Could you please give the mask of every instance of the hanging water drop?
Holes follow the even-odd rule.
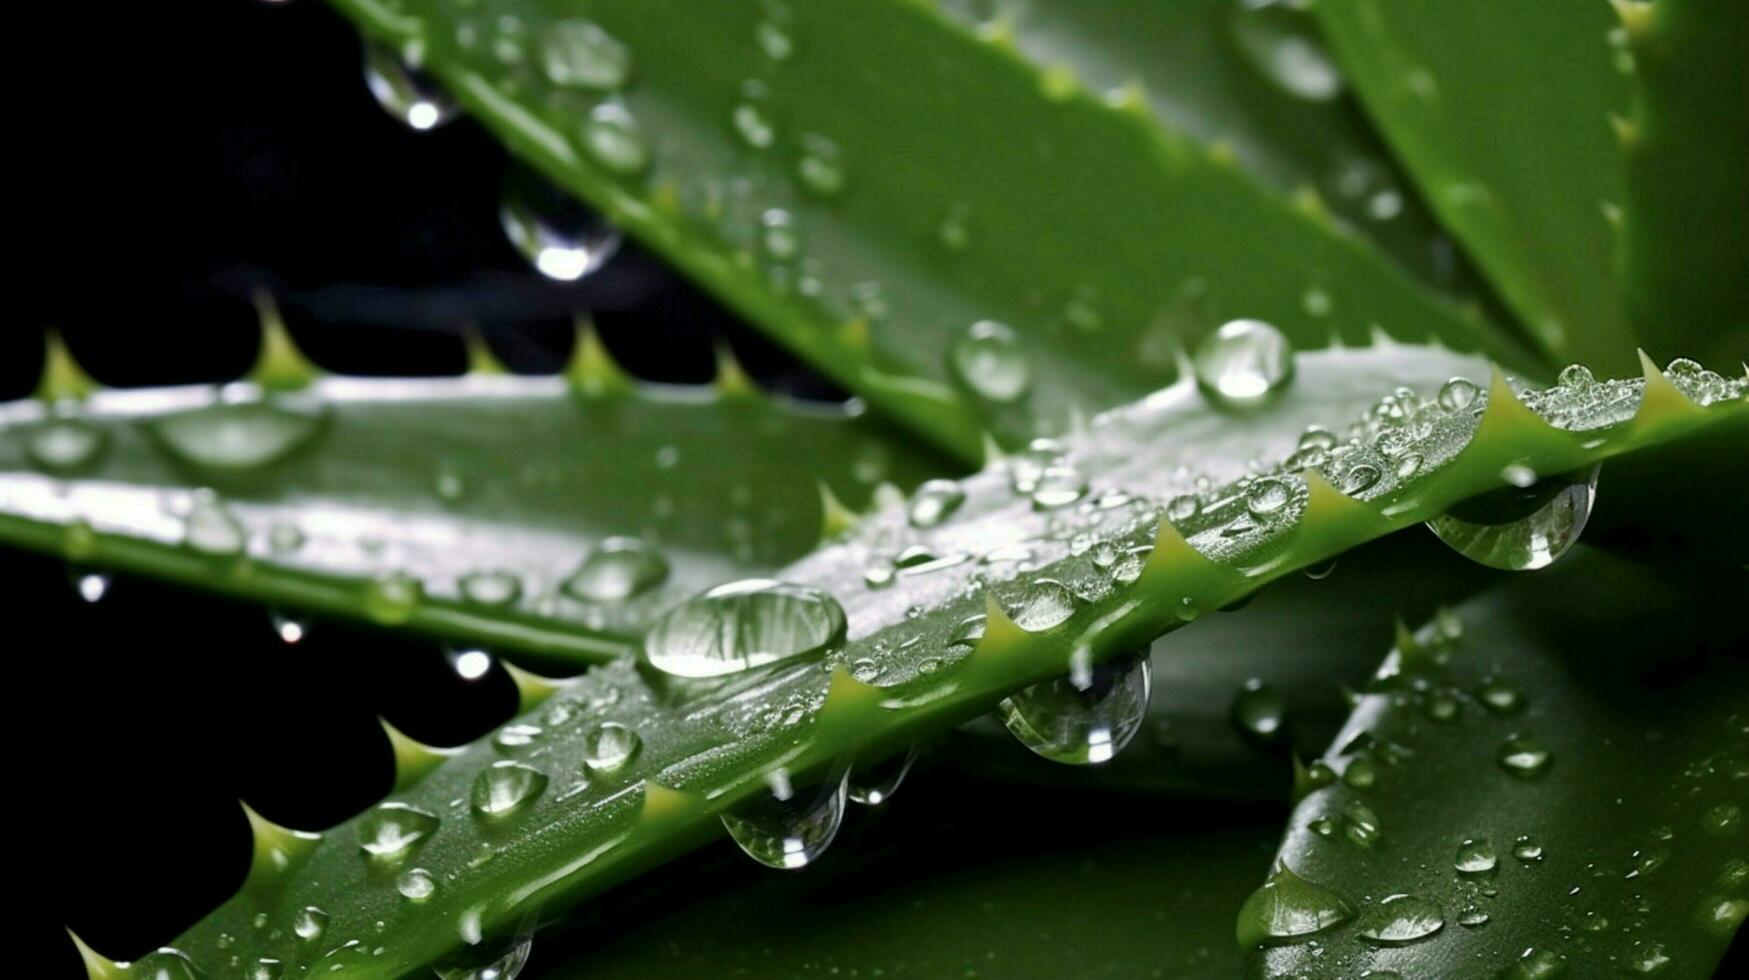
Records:
[[[950,366],[958,381],[982,399],[1002,405],[1017,402],[1027,394],[1032,382],[1032,372],[1029,358],[1012,328],[996,321],[984,320],[974,323],[952,348]]]
[[[69,579],[80,599],[89,604],[100,602],[108,593],[112,580],[108,573],[82,570],[72,570],[69,575]]]
[[[764,579],[748,579],[722,585],[681,602],[662,616],[645,635],[644,652],[650,664],[665,673],[686,677],[713,677],[822,652],[842,639],[847,625],[840,603],[821,590]]]
[[[284,644],[291,646],[300,643],[307,633],[308,629],[306,625],[300,621],[277,613],[271,613],[269,617],[270,624],[275,633]]]
[[[1224,325],[1201,342],[1193,356],[1192,365],[1198,382],[1207,397],[1219,404],[1231,407],[1242,407],[1256,404],[1284,388],[1292,379],[1294,367],[1292,346],[1283,334],[1272,325],[1258,320],[1235,320]]]
[[[513,980],[521,974],[528,960],[532,945],[532,936],[520,935],[510,939],[457,950],[432,966],[438,980]]]
[[[499,212],[500,222],[508,240],[539,273],[555,281],[574,282],[592,273],[614,255],[620,244],[620,234],[614,226],[560,187],[518,167],[507,176]]]
[[[1411,895],[1400,894],[1389,896],[1362,913],[1357,928],[1357,934],[1364,942],[1379,946],[1403,946],[1422,941],[1438,933],[1444,927],[1444,917],[1438,906],[1426,899]]]
[[[769,779],[769,790],[756,796],[721,816],[721,822],[731,837],[744,853],[766,867],[790,870],[803,868],[817,860],[830,844],[841,826],[847,795],[847,771],[829,777],[818,786],[798,791],[792,786],[787,774],[780,770]]]
[[[381,860],[400,860],[437,831],[440,825],[439,817],[406,803],[390,801],[379,804],[358,820],[357,829],[361,849],[370,857]]]
[[[1052,761],[1080,765],[1108,762],[1130,742],[1146,717],[1151,685],[1151,667],[1146,650],[1094,665],[1074,676],[1038,683],[1011,695],[1000,703],[999,712],[1008,730],[1034,753]]]
[[[1259,947],[1300,943],[1350,919],[1354,914],[1352,906],[1337,893],[1298,876],[1283,863],[1278,863],[1266,882],[1247,898],[1240,910],[1236,930],[1239,945],[1247,950]]]
[[[1583,472],[1539,480],[1527,487],[1510,486],[1478,496],[1427,522],[1429,528],[1456,551],[1488,567],[1517,571],[1540,569],[1553,563],[1576,543],[1590,515],[1595,496],[1599,466],[1593,466]]]
[[[480,772],[473,783],[470,799],[473,810],[481,816],[489,818],[502,818],[514,813],[536,800],[545,790],[548,780],[545,774],[528,766],[512,762],[497,762]]]
[[[367,44],[365,48],[364,73],[369,90],[380,106],[393,117],[416,131],[431,130],[453,119],[458,111],[455,104],[436,82],[388,48],[377,44]]]
[[[562,584],[562,589],[574,598],[590,602],[621,602],[645,592],[664,581],[669,573],[669,566],[660,551],[637,538],[625,537],[611,537],[602,541],[585,559],[578,569]]]
[[[893,755],[880,762],[852,771],[848,784],[848,798],[855,803],[871,806],[881,806],[896,792],[918,757],[918,749],[914,746],[904,752]]]
[[[584,744],[584,765],[590,772],[600,774],[611,774],[624,768],[635,758],[641,747],[641,737],[632,729],[616,722],[606,722],[597,726],[586,736]]]
[[[1230,718],[1234,726],[1245,736],[1263,741],[1274,741],[1282,735],[1285,719],[1285,703],[1280,693],[1273,687],[1257,678],[1251,678],[1245,682],[1235,697],[1230,710]]]
[[[610,92],[623,88],[632,70],[633,59],[629,48],[595,23],[581,18],[566,18],[547,25],[541,33],[543,66],[548,80],[557,86],[582,88],[602,92]]]

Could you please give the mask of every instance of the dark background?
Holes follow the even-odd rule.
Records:
[[[815,397],[840,397],[629,242],[605,268],[577,285],[555,285],[534,274],[503,238],[496,211],[507,162],[502,150],[466,120],[422,134],[391,121],[364,90],[356,34],[317,0],[182,0],[152,4],[114,1],[8,14],[11,203],[5,238],[9,317],[0,334],[0,400],[30,393],[40,370],[43,328],[58,327],[88,373],[113,387],[237,378],[254,359],[257,336],[251,291],[272,289],[299,344],[326,369],[357,374],[448,374],[464,367],[463,330],[476,328],[513,370],[554,371],[568,354],[573,313],[590,310],[609,349],[633,372],[652,379],[697,382],[712,376],[711,338],[724,337],[765,385]],[[509,717],[515,694],[500,670],[466,683],[433,644],[318,622],[296,647],[280,642],[264,611],[121,576],[99,604],[82,602],[59,559],[0,550],[9,745],[7,892],[24,909],[0,976],[84,977],[62,925],[115,958],[134,958],[167,941],[234,891],[246,868],[249,836],[238,798],[288,827],[322,828],[351,816],[388,791],[392,762],[375,720],[379,714],[421,741],[457,745]],[[888,833],[931,838],[938,861],[1042,845],[1023,828],[1005,836],[995,815],[1017,808],[1011,792],[941,782],[915,791],[936,804],[888,816]],[[1279,813],[1126,805],[1127,819],[1151,828],[1279,820]],[[740,855],[713,852],[653,874],[654,884],[735,881]],[[1081,796],[1030,793],[1023,803],[1034,815],[1086,806]],[[901,884],[907,867],[881,857],[857,882]]]

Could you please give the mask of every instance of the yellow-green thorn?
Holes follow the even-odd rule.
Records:
[[[733,399],[757,397],[761,392],[741,364],[731,348],[726,342],[719,340],[715,345],[716,373],[713,386],[721,397]]]
[[[880,708],[881,692],[876,688],[857,679],[840,663],[834,667],[831,673],[825,698],[818,713],[816,726],[817,738],[826,745],[869,731]]]
[[[1638,143],[1639,131],[1637,124],[1623,116],[1611,113],[1609,117],[1610,123],[1620,145],[1625,149],[1631,149]]]
[[[700,801],[695,795],[647,780],[644,783],[644,795],[641,817],[645,824],[663,823],[677,819],[698,805]]]
[[[257,314],[261,337],[257,357],[247,377],[266,390],[294,390],[303,388],[322,374],[303,354],[290,335],[276,301],[266,289],[256,290],[252,298]]]
[[[632,388],[632,379],[617,363],[601,342],[593,323],[586,314],[579,314],[575,322],[575,343],[565,374],[573,386],[582,393],[596,396],[627,391]]]
[[[485,338],[477,329],[470,327],[465,334],[468,358],[468,374],[473,375],[504,375],[510,373],[494,354]]]
[[[393,791],[402,792],[414,785],[443,762],[457,754],[459,750],[438,748],[415,740],[401,732],[385,719],[379,717],[378,722],[388,737],[394,759],[394,778]]]
[[[872,337],[870,325],[866,318],[856,317],[842,323],[837,331],[838,342],[843,346],[861,354],[867,354],[872,346]]]
[[[1066,101],[1081,91],[1081,83],[1071,65],[1059,62],[1046,67],[1040,75],[1040,89],[1046,98],[1052,101]]]
[[[1212,560],[1191,546],[1170,520],[1162,519],[1156,533],[1154,547],[1141,572],[1139,592],[1156,595],[1168,595],[1174,592],[1183,592],[1181,599],[1194,603],[1219,605],[1234,590],[1242,575]],[[1191,583],[1206,583],[1207,588],[1194,588]]]
[[[1296,804],[1318,790],[1330,785],[1334,781],[1332,771],[1318,759],[1310,767],[1302,761],[1298,754],[1291,755],[1293,777],[1292,792],[1292,802]]]
[[[1492,447],[1510,439],[1522,443],[1527,436],[1559,432],[1527,406],[1512,387],[1503,370],[1496,365],[1492,370],[1487,403],[1472,439],[1462,452],[1479,451],[1491,451]]]
[[[1004,459],[1007,455],[995,438],[993,434],[986,430],[981,433],[981,461],[983,466],[990,466]]]
[[[567,685],[568,681],[539,675],[504,660],[503,665],[516,687],[519,697],[518,713],[525,713],[537,707],[555,693]]]
[[[821,539],[835,538],[852,528],[860,520],[860,516],[841,502],[828,484],[819,480],[818,487],[822,510]]]
[[[969,658],[973,662],[983,663],[1002,656],[1030,635],[1013,621],[993,592],[987,592],[985,598],[985,623],[983,636],[978,640]]]
[[[1297,541],[1295,551],[1300,560],[1309,560],[1335,556],[1356,540],[1364,540],[1380,536],[1389,528],[1389,522],[1369,505],[1337,490],[1318,470],[1306,469],[1300,475],[1308,490],[1307,504],[1296,531]]]
[[[1653,28],[1654,5],[1646,0],[1610,0],[1611,5],[1630,39],[1637,43],[1650,36]]]
[[[75,946],[87,971],[88,980],[121,980],[126,974],[127,964],[109,959],[98,953],[69,927],[64,927]]]
[[[263,817],[246,803],[239,801],[250,824],[253,840],[253,847],[249,869],[245,881],[245,889],[257,889],[275,880],[322,840],[322,834],[292,830],[278,825]]]
[[[1109,91],[1106,97],[1106,102],[1109,107],[1121,111],[1125,111],[1144,117],[1148,115],[1148,100],[1145,85],[1139,77],[1131,76],[1121,85]]]
[[[1701,408],[1676,387],[1643,349],[1637,349],[1644,378],[1643,396],[1633,420],[1633,427],[1641,431],[1700,412]]]
[[[69,399],[82,399],[102,387],[82,370],[66,345],[59,331],[51,328],[46,332],[44,342],[44,367],[35,396],[48,403]]]

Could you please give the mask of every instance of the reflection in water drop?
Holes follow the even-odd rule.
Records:
[[[718,676],[821,652],[843,638],[846,625],[844,611],[833,597],[817,589],[762,579],[748,579],[726,584],[684,601],[665,613],[645,635],[644,652],[650,664],[665,673],[686,677]]]
[[[829,846],[841,826],[847,795],[847,772],[835,773],[816,787],[799,791],[792,786],[787,775],[781,770],[771,776],[769,792],[759,794],[720,816],[724,827],[741,850],[760,864],[777,869],[799,869],[815,861]]]
[[[365,48],[364,73],[369,90],[380,106],[393,117],[416,131],[428,131],[453,119],[458,111],[455,104],[434,80],[401,59],[389,48],[375,44],[367,44]]]
[[[83,471],[95,465],[102,456],[108,440],[105,432],[85,420],[74,417],[61,417],[22,430],[20,434],[26,455],[34,465],[50,473],[67,474]]]
[[[1363,941],[1380,946],[1403,946],[1422,941],[1439,932],[1444,927],[1444,917],[1438,906],[1428,900],[1412,895],[1390,895],[1364,912],[1358,924],[1357,934]]]
[[[1083,674],[1039,683],[1012,694],[1001,702],[998,710],[1008,730],[1034,753],[1054,761],[1079,765],[1105,763],[1129,743],[1145,719],[1151,686],[1151,667],[1145,650],[1077,671]]]
[[[1192,363],[1198,383],[1208,398],[1220,405],[1237,407],[1257,404],[1285,387],[1293,377],[1293,348],[1284,335],[1272,325],[1258,320],[1236,320],[1227,323],[1200,343],[1193,357]]]
[[[562,585],[563,591],[575,598],[590,602],[619,602],[641,594],[665,580],[669,573],[669,565],[659,550],[634,537],[611,537],[602,541],[585,559],[578,569]]]
[[[473,810],[482,816],[490,818],[501,818],[518,811],[538,798],[545,790],[548,780],[544,773],[523,764],[511,762],[497,762],[480,772],[473,785],[470,798]]]
[[[515,980],[525,967],[531,951],[532,937],[523,935],[496,943],[485,943],[456,951],[432,966],[438,980]]]
[[[1516,571],[1540,569],[1553,563],[1576,543],[1591,513],[1600,466],[1595,465],[1582,472],[1538,480],[1526,487],[1510,486],[1476,497],[1427,522],[1429,528],[1453,549],[1485,566]]]
[[[914,746],[904,752],[891,756],[880,762],[854,770],[849,777],[848,796],[851,801],[862,805],[877,806],[885,803],[896,792],[918,757],[918,749]]]
[[[1026,395],[1032,382],[1032,372],[1029,358],[1013,329],[1002,323],[985,320],[974,323],[952,348],[950,365],[956,378],[967,388],[981,398],[994,403],[1005,404],[1016,402]]]
[[[1240,909],[1236,932],[1240,944],[1244,949],[1300,943],[1351,918],[1354,914],[1352,906],[1338,894],[1298,876],[1283,863],[1279,863],[1266,882],[1249,896]]]
[[[500,222],[510,243],[544,276],[557,281],[577,281],[595,271],[617,251],[621,237],[612,224],[553,183],[519,168],[507,177],[500,208]]]
[[[173,414],[148,423],[148,430],[160,445],[180,463],[205,472],[229,475],[247,473],[285,458],[309,442],[321,428],[322,416],[317,412],[296,410],[265,400],[215,404],[192,411]]]

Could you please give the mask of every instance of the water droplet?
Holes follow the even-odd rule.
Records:
[[[1493,875],[1498,865],[1498,856],[1492,844],[1485,838],[1464,839],[1457,850],[1454,860],[1454,869],[1461,875],[1468,877],[1487,877]]]
[[[942,479],[935,479],[924,482],[914,493],[908,509],[908,521],[914,528],[924,529],[936,527],[953,514],[965,501],[965,492],[956,481]]]
[[[756,149],[767,149],[774,143],[776,136],[775,126],[763,108],[754,102],[743,102],[732,109],[731,120],[735,131],[747,146]]]
[[[755,37],[761,51],[773,61],[786,61],[792,56],[794,48],[793,39],[779,24],[769,20],[761,20],[756,28]]]
[[[846,628],[845,614],[835,598],[816,589],[764,579],[748,579],[722,585],[684,601],[665,613],[647,632],[643,649],[651,665],[671,675],[690,677],[718,676],[820,652],[841,640]]]
[[[720,817],[724,827],[741,850],[760,864],[777,869],[800,869],[818,859],[832,842],[842,822],[847,794],[847,772],[841,772],[827,779],[819,786],[798,792],[792,787],[786,774],[779,770],[770,780],[769,792],[759,794]]]
[[[431,130],[453,119],[458,111],[456,105],[434,80],[399,57],[389,48],[374,43],[365,46],[364,74],[369,90],[378,103],[389,115],[418,131]]]
[[[471,649],[455,653],[452,657],[452,666],[458,676],[467,681],[474,681],[484,677],[491,669],[493,662],[492,656],[483,650]]]
[[[1497,980],[1552,980],[1565,974],[1566,962],[1557,954],[1550,950],[1532,947],[1524,950],[1517,960],[1497,976]]]
[[[436,881],[429,872],[420,868],[414,868],[403,873],[397,880],[397,890],[405,899],[417,903],[426,901],[436,892],[437,886]]]
[[[1422,941],[1438,933],[1444,927],[1444,917],[1439,907],[1429,900],[1411,895],[1398,894],[1389,896],[1363,912],[1357,925],[1357,934],[1363,941],[1380,946],[1403,946]]]
[[[1443,384],[1437,395],[1437,404],[1448,412],[1457,412],[1469,408],[1475,401],[1479,393],[1477,386],[1466,378],[1460,376],[1452,378]]]
[[[1046,467],[1040,475],[1031,493],[1032,506],[1036,510],[1050,510],[1066,506],[1080,500],[1088,492],[1088,480],[1074,466],[1058,464]]]
[[[1262,478],[1253,483],[1246,489],[1246,503],[1248,512],[1255,518],[1267,518],[1277,514],[1285,507],[1291,496],[1288,485],[1282,480],[1271,478]]]
[[[1588,520],[1593,505],[1599,467],[1593,466],[1585,472],[1540,480],[1528,487],[1509,486],[1474,498],[1427,522],[1428,527],[1454,550],[1488,567],[1518,571],[1540,569],[1553,563],[1575,544]]]
[[[577,281],[595,271],[619,249],[620,234],[608,221],[560,187],[518,167],[507,177],[499,211],[500,223],[510,244],[541,274],[556,281]],[[446,474],[459,484],[453,496],[460,497],[459,476]]]
[[[438,980],[514,980],[523,970],[531,953],[532,937],[518,936],[499,943],[460,949],[432,966]]]
[[[789,213],[783,209],[773,208],[765,211],[761,218],[761,245],[766,255],[777,262],[786,262],[794,259],[800,253],[800,240]]]
[[[1332,558],[1324,562],[1308,566],[1302,570],[1304,575],[1309,579],[1319,581],[1328,577],[1336,570],[1338,563],[1338,559]]]
[[[293,915],[293,930],[298,937],[306,941],[313,942],[319,939],[325,930],[329,916],[324,910],[315,906],[307,906]]]
[[[542,63],[548,80],[555,85],[609,92],[622,88],[630,77],[633,61],[630,49],[595,23],[581,18],[566,18],[547,25],[541,33]]]
[[[1228,323],[1202,341],[1193,356],[1193,367],[1198,382],[1207,397],[1219,404],[1230,406],[1252,406],[1285,387],[1291,380],[1294,368],[1292,346],[1281,332],[1271,325],[1260,320],[1236,320]]]
[[[194,966],[188,956],[180,951],[166,947],[157,950],[137,960],[125,974],[133,980],[201,980],[202,975]]]
[[[937,231],[937,236],[943,247],[952,252],[964,252],[970,245],[969,210],[962,204],[956,204],[950,208],[939,224]]]
[[[805,134],[802,138],[802,153],[797,164],[797,175],[803,187],[817,196],[827,198],[835,197],[843,191],[846,184],[846,174],[841,151],[833,141],[818,134]]]
[[[28,428],[21,432],[25,453],[34,465],[46,471],[57,474],[70,474],[87,470],[100,459],[108,441],[106,432],[81,418],[61,417]]]
[[[1512,852],[1515,858],[1526,863],[1540,862],[1544,858],[1545,851],[1540,839],[1532,835],[1521,835],[1515,840]]]
[[[147,424],[148,431],[161,446],[183,464],[210,473],[228,475],[248,472],[284,459],[309,442],[321,428],[322,416],[317,412],[292,410],[268,401],[260,400],[217,404],[160,418]]]
[[[1717,804],[1710,808],[1702,815],[1701,822],[1702,829],[1713,836],[1725,837],[1734,836],[1740,831],[1743,823],[1743,814],[1742,807],[1735,803],[1726,802]]]
[[[111,577],[107,573],[75,570],[70,573],[70,579],[76,592],[83,601],[94,604],[102,600],[106,595],[112,583]]]
[[[1660,943],[1652,942],[1638,947],[1629,953],[1626,962],[1629,971],[1634,974],[1650,976],[1662,974],[1673,961],[1666,948]]]
[[[592,602],[619,602],[643,593],[664,581],[669,573],[668,563],[659,551],[636,537],[611,537],[602,541],[586,558],[579,568],[562,585],[563,590],[574,598]]]
[[[1460,911],[1457,920],[1460,925],[1468,929],[1475,929],[1486,925],[1491,919],[1489,913],[1484,910],[1474,906],[1468,906]]]
[[[1278,863],[1265,883],[1247,898],[1240,910],[1237,925],[1237,938],[1243,949],[1300,943],[1351,918],[1354,913],[1348,902],[1335,892],[1306,880],[1294,873],[1283,863]]]
[[[203,498],[196,501],[185,519],[183,540],[186,547],[201,554],[219,557],[230,557],[242,554],[246,541],[246,534],[241,525],[223,504],[211,498]]]
[[[545,774],[528,766],[513,762],[498,762],[480,772],[474,781],[471,793],[471,804],[474,811],[484,817],[498,818],[507,816],[536,800],[545,790],[548,780]]]
[[[595,727],[586,737],[584,745],[585,751],[584,764],[592,773],[609,774],[621,770],[635,758],[641,747],[641,738],[633,729],[615,722],[605,722]]]
[[[1007,729],[1038,756],[1058,762],[1079,765],[1105,763],[1128,744],[1145,720],[1151,685],[1151,665],[1145,651],[1089,666],[1081,675],[1038,683],[1013,694],[1000,703],[999,710]]]
[[[622,176],[635,176],[644,172],[650,165],[650,151],[648,143],[635,117],[623,106],[616,103],[604,103],[596,106],[583,126],[582,143],[589,155],[602,167],[612,173]]]
[[[391,801],[379,804],[360,818],[357,828],[361,849],[374,858],[392,860],[403,858],[437,830],[440,824],[439,817],[405,803]]]
[[[848,798],[853,802],[864,805],[877,806],[884,804],[896,792],[919,755],[917,748],[912,747],[904,752],[893,755],[879,762],[852,771],[848,784]]]
[[[1256,5],[1248,3],[1235,5],[1238,11],[1233,22],[1234,42],[1255,69],[1279,89],[1292,97],[1309,102],[1329,102],[1338,98],[1343,90],[1343,78],[1339,69],[1318,38],[1318,32],[1305,13],[1286,4]]]
[[[249,967],[249,971],[246,975],[247,980],[284,980],[284,970],[282,962],[276,959],[263,957],[259,959]]]
[[[1577,364],[1571,364],[1561,370],[1557,379],[1559,384],[1566,388],[1585,389],[1592,387],[1595,383],[1595,379],[1591,371],[1583,365]]]
[[[1502,717],[1514,715],[1523,709],[1524,704],[1522,696],[1516,689],[1505,682],[1497,679],[1486,679],[1475,691],[1476,698],[1490,713]]]
[[[467,574],[458,583],[463,597],[469,602],[477,605],[497,607],[513,604],[520,597],[522,588],[520,579],[513,573],[506,571],[480,571]]]
[[[1051,629],[1067,621],[1080,605],[1081,599],[1064,584],[1052,579],[1037,579],[1027,584],[1014,603],[1005,608],[1017,626],[1029,632],[1039,632]]]
[[[544,731],[538,726],[525,723],[512,723],[504,726],[493,735],[492,742],[493,748],[502,754],[511,755],[519,754],[533,745],[542,737]]]
[[[950,365],[956,378],[977,396],[991,402],[1006,404],[1017,402],[1027,394],[1033,379],[1029,358],[1012,328],[996,321],[984,320],[974,323],[953,346]]]
[[[1552,754],[1541,741],[1532,737],[1515,734],[1509,737],[1497,752],[1497,762],[1507,773],[1522,779],[1533,779],[1545,774]]]
[[[365,609],[372,619],[382,625],[399,625],[408,621],[417,609],[423,597],[423,589],[418,580],[402,572],[390,572],[379,576],[371,581],[364,600]]]
[[[1245,682],[1235,697],[1230,710],[1230,719],[1243,735],[1271,742],[1281,736],[1284,723],[1285,709],[1284,700],[1277,690],[1260,679],[1252,678]]]
[[[1362,847],[1371,847],[1377,842],[1382,833],[1382,826],[1378,816],[1371,808],[1356,800],[1348,803],[1341,812],[1342,822],[1345,835],[1350,842]]]

